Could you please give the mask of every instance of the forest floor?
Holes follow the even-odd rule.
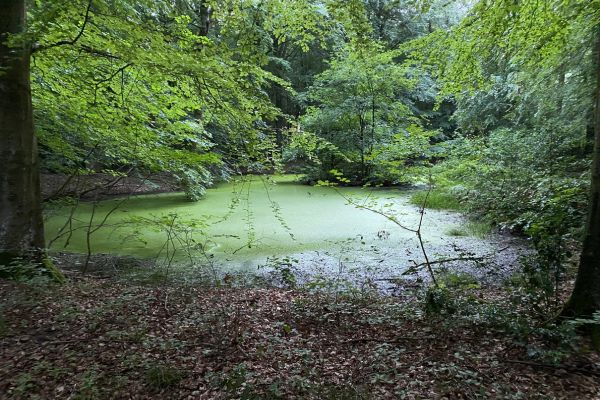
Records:
[[[566,350],[560,332],[533,328],[533,323],[509,302],[504,289],[472,286],[436,316],[423,311],[420,289],[406,288],[402,296],[386,296],[366,291],[340,293],[258,288],[210,287],[194,284],[126,282],[119,278],[68,272],[69,283],[60,286],[0,281],[0,398],[85,399],[119,398],[144,399],[450,399],[600,399],[600,358],[581,340],[573,335]],[[527,335],[515,333],[531,327]]]

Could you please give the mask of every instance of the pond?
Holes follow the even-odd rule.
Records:
[[[258,267],[282,265],[292,266],[298,273],[352,275],[370,279],[399,275],[411,265],[422,263],[423,257],[415,233],[400,228],[386,216],[394,218],[406,227],[417,229],[420,217],[419,208],[409,203],[411,191],[402,189],[312,187],[296,183],[293,176],[242,177],[208,190],[205,198],[197,202],[188,201],[183,193],[148,195],[102,201],[95,206],[91,203],[81,203],[75,209],[68,205],[55,205],[48,210],[46,220],[47,237],[53,250],[86,253],[88,240],[88,226],[92,226],[89,238],[90,250],[94,253],[105,253],[157,259],[177,265],[209,262],[221,270],[237,270],[256,271]],[[465,220],[460,214],[426,209],[421,232],[430,259],[487,257],[491,263],[507,268],[514,264],[518,255],[525,248],[517,239],[493,234],[482,237],[463,236]],[[357,203],[373,210],[357,208]],[[195,247],[192,252],[184,250]]]

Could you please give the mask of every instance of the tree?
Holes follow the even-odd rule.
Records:
[[[461,5],[455,2],[424,0],[363,0],[368,18],[373,28],[373,33],[376,39],[386,44],[387,48],[392,49],[403,43],[431,32],[440,27],[447,27],[457,24],[462,16]]]
[[[600,21],[596,21],[595,36],[596,43],[593,50],[593,55],[596,72],[596,81],[593,122],[594,132],[594,146],[591,176],[590,203],[577,276],[572,294],[563,310],[562,315],[568,317],[589,317],[595,312],[600,310]],[[596,327],[597,342],[600,348],[600,327]]]
[[[74,175],[103,171],[120,176],[131,171],[147,173],[167,172],[176,177],[193,198],[198,198],[214,176],[225,170],[223,159],[233,168],[244,166],[261,156],[259,139],[267,122],[281,113],[269,100],[265,89],[275,83],[287,89],[288,84],[263,68],[268,60],[261,45],[263,31],[258,29],[257,18],[263,18],[268,32],[282,37],[284,30],[290,39],[312,42],[316,26],[305,29],[302,23],[307,15],[294,13],[310,2],[295,2],[292,8],[280,0],[266,2],[218,0],[210,1],[181,0],[176,2],[159,0],[130,1],[82,0],[74,1],[30,2],[10,0],[2,3],[0,32],[2,36],[0,90],[2,157],[7,167],[0,171],[1,194],[0,263],[31,253],[43,255],[44,242],[36,135],[39,140],[45,165],[48,169]],[[313,4],[306,13],[313,13],[318,10]],[[32,54],[35,58],[34,67],[29,68]],[[25,14],[31,16],[29,24],[25,24]],[[218,144],[222,145],[218,153],[212,149]],[[268,10],[281,10],[277,16]],[[33,120],[38,122],[34,133]]]
[[[233,18],[226,16],[227,4],[211,4],[211,25],[209,35],[205,35],[206,27],[198,29],[197,17],[206,20],[207,3],[173,5],[163,0],[138,2],[94,0],[83,17],[87,1],[69,2],[38,5],[29,11],[36,17],[29,34],[36,38],[35,66],[32,70],[34,111],[44,164],[52,171],[74,176],[102,171],[118,174],[128,173],[146,175],[158,172],[171,174],[194,201],[201,197],[206,186],[228,174],[225,162],[235,169],[253,149],[265,120],[273,119],[279,113],[264,94],[264,88],[279,80],[261,68],[264,56],[251,42],[243,43],[256,33],[254,27],[245,19],[247,12],[241,10]],[[58,48],[55,43],[67,43]],[[232,161],[232,154],[240,157]],[[64,39],[76,36],[77,40]],[[217,34],[216,29],[226,32]]]
[[[509,0],[493,1],[483,0],[478,2],[459,26],[448,31],[438,30],[424,39],[411,43],[421,57],[426,54],[437,63],[439,79],[443,82],[443,94],[461,96],[478,89],[489,87],[490,76],[485,67],[490,60],[496,60],[535,77],[535,71],[554,71],[554,75],[564,80],[564,60],[574,57],[593,57],[596,74],[594,91],[588,95],[593,96],[595,108],[590,125],[594,126],[594,144],[588,214],[575,286],[570,299],[564,307],[562,315],[570,317],[589,317],[600,308],[600,103],[600,0],[537,1],[533,0],[513,1]]]
[[[11,44],[12,35],[20,35],[25,31],[26,13],[24,0],[6,0],[0,7],[0,144],[0,156],[2,163],[0,174],[0,264],[7,264],[16,258],[22,257],[40,261],[43,257],[43,250],[45,246],[40,191],[38,154],[34,130],[30,83],[30,46],[26,43]]]
[[[329,169],[343,169],[346,177],[357,183],[363,183],[372,178],[374,170],[379,167],[381,155],[393,153],[391,148],[402,136],[413,137],[420,132],[411,128],[419,124],[419,120],[413,115],[406,99],[402,95],[410,90],[414,83],[405,67],[394,62],[394,52],[380,52],[381,48],[373,44],[372,48],[364,47],[357,49],[349,45],[338,50],[338,54],[330,63],[330,68],[318,75],[308,93],[315,106],[308,108],[303,124],[307,130],[311,131],[333,144],[345,154],[344,158],[331,159],[326,165]]]

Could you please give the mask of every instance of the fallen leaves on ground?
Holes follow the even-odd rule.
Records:
[[[597,354],[573,354],[564,368],[528,363],[524,348],[506,334],[475,324],[457,325],[423,315],[415,301],[364,293],[335,296],[277,289],[210,288],[184,284],[144,285],[73,274],[69,284],[51,287],[0,281],[0,397],[5,398],[83,399],[118,398],[145,399],[395,399],[471,399],[476,398],[547,399],[591,399],[600,397]]]

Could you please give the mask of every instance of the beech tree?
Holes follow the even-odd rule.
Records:
[[[589,317],[595,312],[600,310],[600,22],[596,21],[593,55],[596,72],[596,87],[594,95],[594,111],[593,115],[594,143],[593,157],[591,173],[591,179],[590,202],[582,249],[579,262],[579,267],[574,289],[569,300],[563,310],[562,315],[567,317],[580,316]],[[600,345],[600,332],[598,332],[598,339]]]
[[[45,246],[39,180],[39,166],[36,139],[34,133],[30,80],[30,47],[26,42],[15,45],[9,43],[12,35],[20,35],[25,31],[26,13],[24,0],[5,0],[0,7],[0,158],[2,164],[0,174],[0,264],[6,264],[19,257],[25,257],[40,260]]]
[[[269,62],[260,44],[264,37],[275,37],[304,44],[314,41],[322,17],[318,5],[308,0],[287,3],[279,0],[265,2],[220,0],[208,1],[183,0],[176,2],[159,0],[129,1],[92,0],[37,2],[6,0],[0,6],[0,131],[2,166],[0,177],[0,262],[6,264],[16,257],[43,259],[45,245],[40,194],[39,161],[36,137],[54,171],[69,175],[83,175],[98,172],[91,165],[100,165],[104,172],[117,175],[134,170],[146,173],[167,172],[177,179],[192,199],[197,199],[216,174],[229,172],[222,162],[223,154],[230,154],[239,165],[247,164],[260,155],[260,138],[266,124],[279,116],[280,112],[269,100],[265,90],[274,83],[289,89],[288,83],[262,68]],[[212,150],[218,142],[222,145],[218,153]],[[260,25],[255,22],[258,15],[265,20]],[[31,56],[35,54],[35,66],[31,68]]]
[[[353,48],[349,45],[339,49],[327,70],[316,76],[314,85],[308,90],[308,97],[315,105],[308,107],[302,122],[305,129],[318,135],[341,151],[340,155],[329,154],[324,157],[319,179],[328,179],[330,169],[340,169],[352,182],[383,182],[404,183],[406,178],[404,165],[407,160],[418,158],[426,153],[432,133],[421,129],[422,121],[412,113],[410,100],[402,96],[415,86],[414,80],[409,77],[412,71],[401,64],[394,62],[394,52],[386,52],[374,42],[370,47]]]

